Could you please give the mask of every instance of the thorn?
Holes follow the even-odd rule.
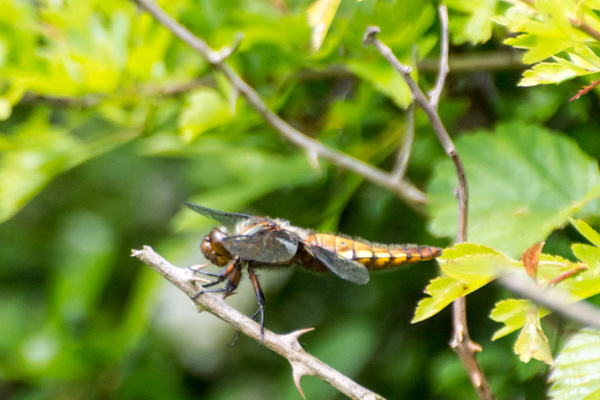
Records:
[[[301,387],[301,378],[306,375],[309,375],[309,372],[304,365],[299,363],[291,362],[292,367],[293,371],[293,379],[296,387],[299,392],[304,399],[306,399],[306,398]]]
[[[189,281],[194,282],[211,283],[211,281],[203,278],[197,277],[193,277],[189,278]]]
[[[316,149],[311,148],[306,151],[306,153],[310,167],[317,172],[321,172],[322,170],[321,166],[320,165],[318,157],[318,153]]]
[[[213,264],[203,264],[201,265],[197,265],[189,266],[188,269],[195,272],[199,272],[201,270],[211,266]]]
[[[297,340],[303,335],[316,329],[313,327],[310,328],[300,329],[289,333],[287,336],[293,337]]]
[[[289,347],[296,351],[301,351],[302,347],[299,342],[299,338],[303,335],[314,330],[316,328],[305,328],[307,329],[302,329],[294,331],[284,335],[281,335],[282,338]]]

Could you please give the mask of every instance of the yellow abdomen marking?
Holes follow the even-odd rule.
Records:
[[[430,260],[441,255],[441,249],[436,247],[427,246],[405,245],[393,246],[373,245],[365,241],[355,240],[340,236],[329,234],[316,233],[307,238],[308,245],[320,247],[335,253],[342,257],[356,261],[364,265],[370,270],[382,269],[402,264]]]

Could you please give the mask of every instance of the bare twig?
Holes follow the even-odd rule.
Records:
[[[224,74],[234,88],[238,90],[261,116],[268,123],[274,128],[285,138],[294,144],[304,149],[307,154],[320,157],[327,160],[338,166],[356,173],[375,183],[387,188],[408,202],[412,206],[425,204],[426,200],[425,194],[414,186],[404,181],[396,181],[392,175],[360,160],[324,145],[318,141],[307,136],[290,125],[273,112],[262,100],[254,89],[250,86],[224,62],[225,56],[231,55],[230,51],[215,51],[208,46],[206,42],[192,33],[169,16],[156,3],[145,0],[133,0],[138,6],[151,14],[156,20],[204,57],[216,69]]]
[[[437,112],[429,103],[427,98],[410,75],[411,68],[404,65],[396,58],[390,48],[378,39],[377,35],[381,30],[377,27],[372,26],[367,28],[364,38],[364,45],[373,44],[386,59],[401,75],[409,87],[414,100],[423,110],[427,116],[437,136],[445,151],[454,163],[459,182],[457,193],[459,204],[459,217],[457,243],[466,241],[467,231],[467,213],[468,191],[466,176],[462,162],[451,139],[446,130]]]
[[[447,8],[445,4],[441,4],[438,8],[440,18],[441,32],[441,46],[439,68],[436,83],[434,89],[430,91],[429,96],[430,101],[429,102],[434,109],[437,109],[449,70],[448,62],[449,44],[448,13]]]
[[[454,145],[440,119],[436,109],[429,101],[410,75],[411,68],[404,65],[396,58],[391,49],[377,38],[380,28],[372,26],[368,28],[364,36],[364,45],[372,44],[401,75],[409,87],[414,100],[423,110],[427,116],[440,142],[448,155],[454,163],[459,183],[457,194],[459,206],[457,242],[466,242],[467,231],[468,189],[464,167]],[[475,356],[475,352],[481,351],[481,347],[470,338],[468,331],[466,316],[466,302],[464,297],[456,300],[453,304],[453,336],[449,345],[457,352],[467,371],[474,387],[481,399],[494,399],[494,396],[483,372]]]
[[[540,287],[521,273],[510,273],[499,278],[500,284],[509,290],[517,294],[564,316],[585,325],[600,329],[600,310],[588,303],[584,302],[573,303],[574,297],[567,292],[559,289],[550,287],[545,289]]]
[[[415,135],[415,120],[414,105],[412,102],[405,113],[406,124],[405,135],[404,135],[402,144],[399,150],[395,166],[392,171],[392,175],[398,182],[402,179],[406,171]]]
[[[301,346],[298,339],[301,335],[313,329],[305,329],[296,331],[283,335],[276,334],[265,329],[263,345],[284,357],[290,362],[293,370],[293,378],[299,391],[304,397],[299,383],[302,376],[308,375],[317,377],[330,384],[342,393],[352,399],[362,399],[379,400],[384,398],[368,390],[306,352]],[[140,250],[132,250],[132,256],[137,258],[152,268],[191,298],[200,290],[195,282],[193,271],[175,267],[147,246]],[[257,341],[261,340],[260,325],[225,303],[222,296],[211,293],[203,293],[194,300],[198,306],[230,324],[243,333]]]

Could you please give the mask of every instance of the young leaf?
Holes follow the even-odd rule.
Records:
[[[552,384],[548,394],[551,399],[558,400],[598,399],[597,395],[600,391],[600,376],[597,371],[600,371],[600,333],[596,330],[586,328],[581,330],[567,341],[556,357],[548,380]]]
[[[422,299],[419,303],[415,312],[415,315],[411,323],[419,322],[428,318],[436,314],[455,300],[477,289],[487,282],[484,282],[480,285],[468,284],[449,277],[439,277],[431,280],[424,292],[432,297]]]
[[[525,325],[522,330],[514,346],[515,353],[519,355],[521,361],[528,363],[533,358],[544,362],[548,364],[552,364],[552,356],[547,337],[544,334],[540,322],[540,316],[536,306],[527,313]]]
[[[525,325],[528,313],[537,307],[530,300],[510,299],[498,302],[490,315],[491,319],[497,322],[503,323],[506,325],[497,331],[496,331],[491,340],[495,340],[505,336],[519,329]]]

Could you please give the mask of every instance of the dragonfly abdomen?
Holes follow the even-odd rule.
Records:
[[[322,234],[318,233],[310,236],[307,241],[311,245],[320,247],[335,253],[342,257],[356,261],[364,265],[370,270],[384,269],[402,264],[430,260],[441,255],[441,249],[436,247],[409,245],[395,246],[373,245],[367,242],[351,239],[341,236],[329,234]]]

